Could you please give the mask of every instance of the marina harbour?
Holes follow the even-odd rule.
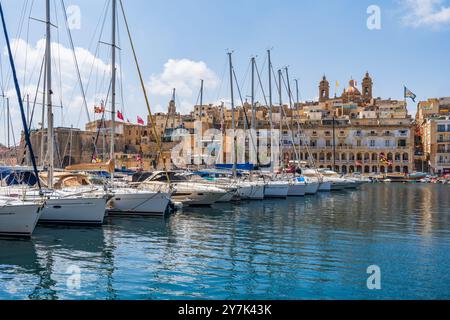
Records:
[[[182,0],[154,18],[136,18],[142,12],[154,16],[166,3],[138,4],[124,0],[81,1],[86,29],[81,26],[81,7],[61,0],[22,1],[22,12],[10,1],[0,0],[1,57],[0,66],[0,122],[4,121],[0,142],[0,300],[260,300],[450,300],[450,96],[426,97],[422,91],[443,94],[435,70],[412,77],[412,61],[397,56],[403,48],[394,51],[352,26],[353,19],[343,19],[348,39],[367,39],[392,59],[392,65],[380,69],[369,59],[383,56],[359,46],[336,51],[348,64],[349,82],[341,90],[341,62],[329,63],[332,44],[314,52],[289,47],[284,51],[267,44],[265,51],[246,44],[256,37],[237,32],[228,38],[247,45],[221,52],[216,43],[202,36],[212,31],[202,25],[201,33],[189,29],[203,19],[190,18],[180,30],[164,30],[161,23],[179,24],[179,20],[164,17],[187,5]],[[317,28],[307,28],[319,19],[306,15],[268,19],[285,23],[312,20],[294,34],[302,38],[305,31],[319,34],[294,41],[296,45],[314,39],[328,39],[326,21]],[[214,62],[205,63],[207,57],[185,58],[175,49],[183,38],[188,57],[190,40],[181,31],[198,35],[195,52],[207,42],[219,53],[208,53]],[[439,19],[438,2],[425,9],[434,19],[421,19],[425,25]],[[184,315],[211,309],[190,309],[187,303],[177,315]],[[233,26],[211,16],[215,28]],[[265,32],[281,45],[288,37]],[[374,35],[381,26],[381,22],[367,25]],[[219,16],[226,16],[225,3],[208,10],[224,8]],[[372,21],[382,11],[375,5],[374,10]],[[312,6],[290,1],[289,6]],[[399,43],[399,39],[386,39],[386,43]],[[402,99],[390,98],[402,92]],[[326,59],[318,51],[328,51]],[[324,68],[330,74],[316,73]],[[324,45],[320,40],[312,47]],[[441,53],[444,49],[428,50]]]
[[[360,190],[352,190],[295,198],[216,204],[209,208],[185,208],[169,216],[148,218],[137,217],[107,218],[104,225],[99,227],[86,227],[38,226],[31,240],[0,240],[0,299],[446,299],[450,298],[449,277],[450,258],[447,253],[450,246],[450,205],[449,186],[440,184],[390,184],[377,183],[363,185]],[[381,290],[369,290],[367,286],[367,267],[377,264],[381,271]],[[72,283],[71,278],[78,274],[79,282]]]

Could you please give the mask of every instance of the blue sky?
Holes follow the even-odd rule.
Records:
[[[421,99],[450,95],[447,77],[450,73],[450,40],[450,0],[412,0],[360,1],[342,0],[337,1],[259,0],[228,1],[224,0],[174,0],[170,1],[142,0],[124,0],[126,9],[144,76],[150,92],[150,101],[155,111],[164,109],[170,97],[170,87],[181,86],[178,102],[183,111],[196,102],[200,78],[207,78],[205,102],[215,102],[228,98],[228,78],[223,78],[227,49],[234,49],[234,62],[240,81],[244,80],[250,57],[257,54],[259,67],[263,67],[267,48],[273,48],[273,62],[275,67],[289,66],[291,78],[299,78],[301,99],[316,99],[318,82],[324,73],[333,85],[335,81],[340,81],[339,93],[352,77],[360,82],[367,70],[374,78],[374,94],[379,97],[402,99],[404,83]],[[146,112],[122,21],[120,27],[123,83],[125,106],[119,106],[132,121]],[[75,46],[95,52],[95,46],[89,47],[97,24],[102,15],[106,0],[65,0],[66,6],[77,5],[81,10],[81,29],[72,31]],[[2,0],[11,38],[15,38],[25,0]],[[381,30],[369,30],[366,23],[369,16],[366,11],[371,4],[381,8]],[[44,34],[44,25],[32,20],[27,42],[34,48]],[[69,109],[59,123],[80,125],[87,119],[71,116]],[[58,13],[61,46],[69,48],[62,16]],[[44,18],[43,1],[35,1],[31,16],[38,18]],[[110,63],[106,45],[101,45],[99,57],[106,66]],[[107,17],[102,41],[110,41],[110,18]],[[78,96],[79,92],[65,91],[62,101]],[[242,89],[245,96],[249,94],[249,82],[247,77]],[[97,103],[99,98],[88,91],[89,103]],[[20,38],[26,40],[27,20]],[[58,12],[60,0],[52,0]],[[415,105],[410,102],[410,110],[414,113]],[[77,90],[76,81],[70,88]],[[32,92],[32,84],[24,82],[31,87],[27,90]],[[80,110],[80,105],[70,102]]]

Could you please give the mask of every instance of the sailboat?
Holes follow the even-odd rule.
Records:
[[[46,189],[43,193],[40,189],[41,185],[39,175],[36,170],[36,179],[39,189],[27,187],[20,187],[20,190],[14,189],[2,189],[2,194],[15,192],[19,191],[24,201],[37,201],[43,194],[46,200],[40,216],[39,221],[45,223],[70,224],[102,224],[105,214],[106,197],[102,196],[85,193],[66,192],[59,190],[55,190],[54,147],[54,136],[52,98],[52,76],[51,43],[51,33],[50,0],[46,0],[46,56],[45,60],[46,78],[46,88],[48,128],[48,145],[47,149],[48,157],[48,169],[46,175],[47,180]],[[32,160],[35,161],[32,154]]]
[[[0,236],[15,237],[30,237],[34,230],[41,214],[41,210],[42,205],[41,201],[26,203],[7,197],[0,197]],[[36,165],[30,140],[29,132],[21,98],[22,97],[17,79],[17,75],[12,53],[2,5],[0,2],[0,11],[3,29],[7,46],[9,59],[12,71],[13,78],[21,113],[22,122],[24,127],[26,143],[32,157],[34,171],[37,173]]]
[[[66,167],[66,170],[85,171],[105,171],[111,173],[111,180],[107,190],[112,196],[107,200],[106,207],[108,215],[164,215],[167,211],[169,207],[171,193],[170,188],[160,188],[141,190],[120,185],[114,180],[115,166],[114,161],[115,155],[116,95],[116,76],[117,72],[116,63],[116,53],[117,47],[116,42],[117,4],[117,0],[112,0],[112,36],[111,46],[112,54],[111,73],[112,77],[111,82],[111,97],[112,113],[111,111],[110,161],[106,163],[83,164]]]

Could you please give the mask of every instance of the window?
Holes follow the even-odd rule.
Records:
[[[326,140],[326,147],[330,147],[331,145],[331,140]]]
[[[376,141],[374,140],[370,140],[370,147],[375,147],[376,143]]]
[[[402,139],[398,141],[398,147],[406,147],[406,140]]]
[[[390,147],[391,141],[389,140],[385,140],[385,147]]]
[[[361,140],[357,140],[357,147],[361,147],[361,144],[362,146]]]
[[[446,125],[438,125],[438,132],[445,132],[446,131],[445,126]]]

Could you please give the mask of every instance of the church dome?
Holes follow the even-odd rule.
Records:
[[[359,95],[360,93],[360,92],[356,87],[356,81],[350,79],[349,86],[346,90],[345,88],[345,93],[353,95]]]

